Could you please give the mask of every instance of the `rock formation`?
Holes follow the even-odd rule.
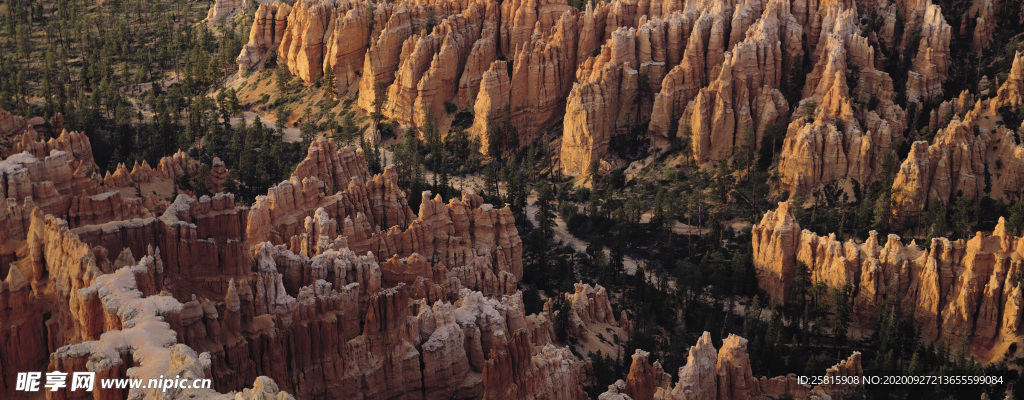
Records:
[[[1024,131],[1024,126],[1013,127],[1004,124],[1002,110],[1020,109],[1024,101],[1024,56],[1018,51],[1008,77],[999,88],[995,97],[970,103],[971,96],[965,92],[957,99],[943,103],[937,111],[935,118],[950,118],[946,127],[939,127],[932,144],[921,141],[913,143],[912,149],[902,164],[893,185],[894,212],[901,218],[917,219],[931,201],[936,200],[944,206],[949,205],[958,192],[975,199],[986,196],[996,199],[1005,199],[1024,188],[1024,182],[1020,178],[1024,165],[1019,137]]]
[[[942,95],[942,86],[947,76],[950,60],[949,46],[951,38],[951,27],[946,22],[938,5],[933,4],[929,1],[925,6],[924,20],[920,26],[921,36],[918,46],[918,52],[914,59],[912,70],[908,73],[907,86],[907,98],[911,101],[927,101]]]
[[[494,13],[485,11],[488,6],[476,2],[463,12],[443,19],[429,32],[425,31],[419,35],[413,35],[402,44],[402,59],[394,76],[395,80],[387,89],[387,103],[384,109],[385,115],[403,123],[423,127],[428,123],[428,119],[433,119],[432,123],[440,123],[446,127],[447,117],[444,103],[453,99],[456,93],[459,79],[473,45],[480,37],[484,16],[497,17]]]
[[[683,137],[688,129],[694,158],[699,163],[715,162],[731,158],[734,146],[759,147],[765,130],[769,124],[781,125],[789,111],[788,104],[779,90],[784,74],[793,64],[793,55],[800,53],[802,29],[788,9],[788,2],[769,2],[761,18],[747,30],[746,39],[738,43],[727,53],[717,79],[701,90],[683,112],[679,124],[680,132],[675,136]]]
[[[137,163],[130,172],[123,164],[100,180],[97,173],[81,181],[74,175],[93,159],[80,153],[89,148],[88,139],[67,132],[56,140],[39,141],[0,161],[7,205],[0,209],[2,276],[0,284],[0,363],[6,371],[91,371],[101,378],[149,379],[178,374],[193,378],[212,378],[213,388],[183,390],[122,389],[96,392],[109,397],[274,399],[359,396],[363,398],[447,398],[454,394],[471,398],[584,398],[576,359],[569,350],[556,344],[552,314],[526,315],[517,284],[523,273],[522,246],[509,208],[495,209],[471,192],[446,202],[425,192],[417,216],[410,211],[393,170],[371,177],[362,152],[325,141],[315,141],[289,180],[272,188],[251,207],[237,206],[229,193],[196,199],[180,193],[170,204],[122,194],[120,185],[150,185],[196,172],[197,165],[182,154],[163,159],[157,168]],[[584,324],[616,325],[604,288],[582,285],[575,294],[572,318]],[[13,392],[15,375],[4,373],[0,393]],[[49,395],[62,400],[82,397],[66,388]]]
[[[670,69],[661,83],[661,90],[655,94],[649,128],[655,145],[666,146],[676,131],[676,124],[682,112],[700,89],[710,81],[708,70],[720,64],[723,60],[716,57],[726,50],[724,43],[725,27],[730,18],[728,5],[717,2],[711,2],[706,9],[690,11],[674,14],[670,19],[670,49],[677,48],[671,44],[683,45],[682,59],[678,59],[678,51],[667,56],[671,60],[679,60],[679,64]],[[671,40],[677,31],[682,36],[676,40]]]
[[[223,190],[222,185],[229,173],[224,162],[218,157],[214,157],[211,163],[211,168],[209,178],[210,192],[217,193]]]
[[[12,115],[12,114],[4,110],[0,110],[0,137],[10,140],[11,136],[20,134],[28,128],[27,122],[24,117]]]
[[[96,397],[325,398],[583,398],[580,360],[555,340],[553,300],[538,314],[527,315],[518,284],[523,277],[523,246],[510,208],[494,208],[470,190],[452,198],[402,190],[395,168],[372,175],[361,150],[315,140],[290,177],[246,205],[221,190],[228,169],[215,157],[208,174],[212,197],[174,191],[174,181],[196,176],[201,165],[182,150],[155,163],[120,164],[101,172],[87,135],[63,130],[63,117],[25,119],[0,110],[0,363],[0,395],[12,392],[11,371],[55,369],[143,379],[173,374],[213,378],[214,388],[188,391],[116,391]],[[273,59],[306,85],[331,81],[330,91],[407,129],[450,131],[456,112],[473,110],[468,132],[489,151],[497,138],[508,151],[540,140],[559,147],[556,167],[571,175],[624,164],[611,151],[616,139],[649,139],[655,152],[685,140],[698,167],[730,160],[739,148],[756,149],[768,140],[784,139],[777,170],[782,191],[805,193],[834,180],[866,185],[877,179],[880,164],[906,142],[908,114],[896,101],[900,92],[936,134],[932,142],[914,142],[893,184],[894,211],[899,218],[917,218],[932,201],[947,206],[955,194],[1006,199],[1024,190],[1023,127],[1006,125],[1024,103],[1024,55],[1018,54],[996,93],[966,92],[923,114],[944,96],[943,87],[957,71],[950,44],[968,38],[975,53],[992,45],[998,2],[979,0],[961,18],[957,34],[932,0],[888,2],[781,0],[614,0],[574,6],[565,0],[301,0],[258,4],[247,42],[236,59],[241,80]],[[785,203],[753,227],[754,262],[761,287],[779,303],[789,302],[794,271],[803,262],[814,280],[833,287],[850,287],[856,320],[869,321],[890,303],[912,316],[928,341],[953,343],[966,335],[976,355],[989,359],[1020,338],[1022,290],[1017,281],[1024,240],[1008,235],[1002,221],[992,234],[959,241],[936,239],[925,248],[890,235],[883,245],[874,233],[862,244],[802,231]],[[789,393],[798,399],[842,397],[842,387],[799,387],[793,377],[754,378],[744,339],[730,335],[716,351],[707,333],[693,346],[675,384],[644,351],[636,351],[628,377],[612,386],[602,399],[766,399]],[[598,330],[624,336],[632,329],[624,311],[616,312],[605,288],[581,283],[565,297],[571,333],[584,345],[596,344]],[[216,0],[208,12],[207,22],[221,21],[252,5],[250,0]],[[885,56],[909,66],[906,82],[895,82],[886,72]],[[861,375],[858,353],[826,374]],[[491,137],[495,122],[515,127],[513,137]],[[50,394],[54,398],[81,398],[67,390]],[[420,196],[417,214],[408,205],[409,196]],[[783,129],[785,139],[765,136]]]
[[[240,11],[250,7],[250,0],[217,0],[211,7],[207,15],[206,21],[212,23],[217,23],[223,20],[230,18]]]
[[[651,399],[659,388],[668,388],[671,384],[671,376],[664,372],[660,364],[655,361],[653,365],[648,362],[649,353],[639,349],[638,348],[632,357],[631,366],[621,392],[633,399]]]
[[[520,46],[513,58],[510,92],[508,96],[512,120],[519,131],[518,146],[528,145],[540,132],[562,117],[566,97],[573,86],[573,79],[577,64],[576,57],[579,25],[586,22],[587,16],[578,14],[574,10],[561,13],[549,30],[535,30],[530,40]]]
[[[403,44],[413,33],[419,30],[413,25],[418,22],[414,20],[411,12],[408,7],[403,5],[392,11],[390,17],[380,22],[384,27],[375,35],[371,34],[369,46],[365,57],[359,86],[358,105],[365,110],[375,110],[375,99],[387,93],[387,85],[394,81],[396,72],[401,61]]]
[[[577,175],[585,174],[592,162],[601,158],[607,151],[611,136],[626,131],[639,124],[635,110],[638,85],[638,77],[636,53],[636,29],[619,28],[602,48],[598,56],[590,58],[582,64],[577,72],[580,83],[574,87],[567,100],[563,139],[560,158],[562,167],[566,173]]]
[[[627,381],[620,380],[609,387],[609,391],[599,396],[599,400],[620,400],[624,399],[643,400],[655,399],[662,400],[718,399],[741,400],[769,400],[788,393],[793,399],[810,400],[840,399],[847,394],[863,389],[863,385],[822,385],[811,388],[798,384],[796,374],[771,378],[755,378],[752,374],[746,339],[732,334],[723,340],[721,349],[716,350],[711,343],[711,335],[705,331],[695,345],[690,348],[686,364],[678,372],[679,380],[673,385],[658,363],[650,365],[647,358],[648,354],[638,349],[634,355]],[[854,352],[849,358],[840,362],[826,371],[824,376],[863,376],[860,352]]]
[[[260,4],[255,15],[248,42],[243,47],[236,60],[239,65],[239,71],[242,75],[251,68],[262,66],[270,52],[278,46],[284,37],[288,14],[292,10],[290,5],[279,2]]]
[[[821,21],[821,29],[815,52],[811,54],[811,60],[815,62],[813,70],[807,77],[803,92],[804,99],[796,106],[784,140],[779,169],[781,187],[786,190],[805,192],[832,181],[849,179],[866,185],[876,178],[877,168],[895,143],[902,141],[902,133],[906,124],[905,112],[893,103],[895,96],[891,77],[878,69],[875,48],[871,46],[866,38],[856,32],[856,9],[845,9],[837,3],[828,7]],[[856,76],[849,76],[850,71],[857,71]]]
[[[1003,218],[990,236],[980,232],[972,239],[952,241],[943,238],[933,239],[929,246],[921,248],[914,241],[905,246],[897,235],[889,235],[883,244],[874,231],[864,243],[842,242],[833,234],[823,237],[799,228],[789,203],[780,203],[777,210],[768,212],[752,229],[754,261],[760,287],[779,303],[793,301],[790,294],[797,262],[808,266],[812,282],[822,282],[831,287],[842,287],[848,285],[852,288],[851,298],[855,319],[870,324],[887,303],[902,307],[906,315],[913,316],[922,337],[929,342],[939,341],[954,344],[966,338],[972,345],[972,352],[983,360],[1001,356],[1006,345],[1019,339],[1021,312],[1019,305],[1021,289],[1015,277],[1020,265],[1017,255],[1022,240],[1006,233]]]
[[[308,83],[318,80],[327,67],[343,74],[335,74],[340,84],[348,82],[349,75],[354,73],[353,66],[360,62],[363,55],[370,25],[365,5],[359,2],[337,1],[325,1],[321,2],[299,1],[291,8],[278,49],[278,56],[281,62],[286,63],[293,74]],[[329,53],[331,57],[325,57]]]
[[[494,61],[481,77],[474,107],[474,122],[470,129],[470,135],[481,143],[482,152],[488,154],[492,147],[491,136],[488,131],[491,124],[498,124],[502,115],[502,110],[509,109],[509,119],[511,115],[508,98],[511,91],[511,84],[507,69],[508,61]]]
[[[942,87],[950,73],[950,45],[953,33],[939,6],[928,1],[879,4],[873,11],[879,25],[868,32],[862,24],[864,13],[855,2],[820,4],[803,0],[689,1],[620,0],[588,5],[582,12],[560,0],[495,2],[489,0],[370,3],[363,0],[305,0],[292,7],[279,3],[260,5],[249,39],[238,59],[241,71],[257,67],[274,51],[291,72],[309,85],[331,71],[338,95],[358,97],[358,107],[367,112],[378,111],[404,128],[450,130],[456,110],[473,110],[474,118],[468,132],[483,143],[482,152],[492,150],[487,126],[504,119],[516,130],[498,129],[503,147],[528,145],[561,119],[559,166],[570,175],[583,175],[593,162],[616,168],[622,161],[608,155],[609,142],[617,135],[647,135],[654,149],[665,149],[676,140],[688,140],[698,166],[731,159],[736,148],[757,148],[766,143],[765,132],[785,131],[779,168],[779,183],[785,191],[807,192],[832,181],[855,181],[863,186],[875,180],[881,161],[903,142],[908,116],[897,103],[893,80],[884,71],[879,48],[917,48],[916,53],[906,55],[910,69],[905,87],[907,101],[925,103],[942,96]],[[982,22],[993,18],[991,2],[981,1],[972,17]],[[992,24],[977,23],[975,41],[983,44],[991,34]],[[896,37],[898,16],[905,19],[902,36]],[[801,69],[811,70],[801,88]]]

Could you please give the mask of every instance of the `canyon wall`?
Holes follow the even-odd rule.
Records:
[[[522,246],[510,208],[494,209],[471,191],[445,201],[424,191],[418,214],[413,214],[392,170],[372,176],[360,150],[315,140],[289,179],[273,187],[249,207],[238,205],[231,194],[196,197],[152,189],[196,173],[197,163],[180,153],[163,159],[155,169],[142,162],[129,169],[122,164],[101,178],[90,156],[88,138],[69,131],[50,141],[32,140],[34,132],[25,131],[18,152],[0,161],[7,206],[0,209],[3,266],[0,288],[0,367],[4,370],[0,393],[13,392],[15,371],[95,372],[98,378],[148,379],[173,375],[212,379],[212,389],[114,389],[96,392],[98,397],[279,399],[298,398],[489,398],[583,399],[584,362],[555,340],[557,311],[550,300],[540,313],[527,315],[518,283],[523,273]],[[605,288],[580,283],[567,296],[570,334],[589,344],[600,331],[626,336],[632,329],[625,313],[616,314]],[[623,389],[637,396],[675,396],[661,368],[638,360]],[[753,386],[748,367],[722,367],[739,375],[716,386],[733,392],[747,386],[764,394],[783,386]],[[742,361],[745,342],[731,337],[721,353]],[[48,394],[53,399],[85,399],[93,395],[65,388]]]
[[[248,8],[251,7],[251,0],[216,0],[209,10],[205,21],[208,23],[218,23],[229,19]]]
[[[793,63],[793,56],[800,53],[802,28],[790,12],[789,5],[783,2],[769,2],[760,19],[748,28],[745,39],[735,44],[726,55],[717,78],[698,92],[682,113],[678,137],[683,137],[688,129],[695,160],[701,164],[722,161],[731,157],[735,146],[747,146],[753,149],[759,148],[762,143],[765,129],[771,124],[783,124],[789,111],[789,105],[779,90],[788,67]],[[746,14],[757,13],[758,9],[750,9]]]
[[[123,164],[101,179],[92,160],[87,137],[67,132],[56,139],[30,141],[34,132],[24,131],[20,151],[0,161],[7,207],[0,208],[5,279],[0,284],[0,365],[4,370],[0,393],[13,392],[15,371],[91,371],[99,378],[147,379],[178,374],[188,378],[212,378],[214,388],[179,390],[121,389],[95,392],[99,397],[190,398],[378,398],[524,398],[583,399],[577,358],[556,342],[552,314],[526,315],[517,284],[523,273],[522,245],[509,208],[495,209],[470,192],[446,202],[425,191],[418,215],[413,214],[392,170],[371,177],[363,152],[324,141],[315,141],[288,181],[275,186],[250,207],[236,205],[230,193],[196,198],[183,193],[172,198],[138,197],[139,190],[196,173],[197,164],[180,153],[162,160],[156,169],[139,163],[129,171]],[[572,318],[583,325],[616,323],[603,287],[579,286]],[[47,395],[58,400],[90,397],[94,394],[65,388]]]
[[[790,203],[780,203],[777,210],[768,212],[752,229],[754,259],[759,285],[778,303],[792,302],[792,285],[798,262],[807,265],[811,282],[822,282],[835,289],[849,286],[852,290],[850,298],[855,320],[870,326],[885,306],[897,306],[913,318],[921,336],[926,342],[942,342],[953,345],[968,339],[973,354],[983,360],[1001,357],[1007,345],[1020,339],[1022,289],[1017,280],[1024,239],[1007,234],[1003,218],[991,235],[979,232],[971,239],[952,241],[940,237],[922,247],[913,242],[906,246],[897,235],[890,234],[883,242],[874,231],[863,243],[838,240],[834,234],[824,237],[799,228]]]
[[[943,93],[942,86],[948,75],[950,61],[950,52],[949,48],[952,33],[950,25],[946,21],[939,6],[928,1],[924,6],[924,14],[923,19],[916,29],[920,29],[920,40],[917,53],[914,57],[912,68],[908,73],[907,86],[907,97],[909,101],[926,101],[940,97]]]
[[[897,102],[897,92],[905,93],[915,112],[944,94],[943,87],[950,73],[950,45],[954,32],[939,6],[929,1],[884,3],[872,9],[880,25],[868,31],[861,23],[866,11],[855,2],[814,3],[803,0],[708,0],[662,1],[619,0],[586,5],[581,12],[561,0],[496,2],[480,0],[373,3],[363,1],[307,0],[290,7],[281,3],[263,4],[257,10],[249,41],[237,59],[242,72],[257,67],[274,52],[302,82],[313,84],[328,70],[334,75],[337,95],[355,97],[360,108],[368,112],[377,110],[403,127],[419,129],[435,126],[444,134],[451,130],[456,110],[472,110],[472,123],[463,127],[483,144],[480,151],[527,146],[560,121],[558,166],[569,175],[585,175],[595,161],[603,169],[621,167],[626,161],[609,150],[615,138],[623,136],[642,151],[663,151],[683,140],[697,166],[731,159],[739,148],[749,150],[780,141],[779,183],[784,191],[807,193],[831,181],[866,185],[876,180],[881,162],[903,144],[909,116]],[[915,54],[907,54],[908,78],[899,91],[884,68],[880,48],[914,48]],[[994,6],[984,1],[973,12],[976,48],[990,39]],[[918,146],[907,161],[925,169],[923,157],[940,157]],[[900,199],[907,209],[920,211],[929,199],[919,193],[912,199]],[[981,126],[987,143],[1007,136],[994,127]],[[999,107],[985,104],[980,108],[996,110],[1010,103],[999,99]],[[950,125],[943,114],[926,116]],[[902,35],[897,35],[896,21],[903,18]],[[1019,72],[1001,84],[1012,86]],[[974,123],[958,112],[959,121]]]
[[[944,102],[931,114],[931,126],[937,130],[932,143],[916,141],[902,164],[893,185],[894,214],[899,217],[918,219],[931,201],[937,201],[943,206],[949,206],[957,194],[961,193],[974,200],[987,196],[996,199],[1010,199],[1024,189],[1024,180],[1020,179],[1024,166],[1024,149],[1019,139],[1024,132],[1024,123],[1019,126],[1007,126],[1003,119],[1004,111],[1019,109],[1024,105],[1024,54],[1017,52],[1007,79],[1000,85],[994,97],[976,100],[971,104],[972,96],[965,92],[955,99]]]

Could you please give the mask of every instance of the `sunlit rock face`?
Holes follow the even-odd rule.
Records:
[[[242,72],[258,67],[274,52],[296,77],[311,85],[330,71],[337,95],[354,97],[366,113],[379,109],[384,116],[406,127],[438,126],[443,133],[449,130],[456,110],[473,111],[472,135],[486,144],[489,125],[506,117],[518,129],[506,143],[525,147],[561,121],[558,161],[563,172],[582,176],[594,162],[616,161],[609,151],[610,139],[624,135],[648,137],[652,151],[665,150],[676,140],[689,141],[695,163],[704,165],[730,159],[737,147],[761,147],[771,126],[787,132],[779,178],[786,190],[807,190],[825,182],[851,177],[865,183],[875,180],[876,166],[894,144],[903,141],[906,112],[894,103],[896,92],[877,55],[879,50],[859,25],[859,11],[854,3],[819,4],[800,0],[754,0],[739,2],[716,0],[664,1],[619,0],[587,5],[581,11],[560,0],[495,2],[482,0],[375,3],[352,1],[300,1],[292,7],[277,3],[259,5],[249,42],[237,59]],[[906,28],[923,32],[905,90],[912,101],[926,102],[939,97],[949,72],[950,27],[937,5],[927,2],[881,6],[884,24],[876,39],[888,47],[908,39],[893,37],[896,12],[912,16]],[[806,65],[813,67],[805,82],[799,70]],[[867,110],[871,96],[879,104]]]
[[[777,210],[768,212],[753,228],[754,261],[760,287],[779,303],[790,302],[794,275],[798,262],[808,266],[811,280],[839,288],[851,285],[854,317],[862,321],[874,321],[886,304],[896,304],[914,318],[922,338],[929,342],[960,343],[965,334],[975,355],[983,359],[1003,356],[997,349],[1020,338],[1021,288],[1016,278],[1021,265],[1016,259],[1023,241],[1007,233],[1003,218],[991,234],[979,232],[969,240],[950,241],[944,238],[933,239],[929,247],[920,247],[915,242],[905,246],[897,235],[889,235],[884,244],[874,231],[863,243],[838,240],[834,234],[824,237],[800,228],[796,221],[790,203],[780,203]]]
[[[600,400],[646,399],[673,400],[719,399],[742,400],[763,400],[774,399],[786,394],[801,400],[821,400],[839,398],[863,389],[864,385],[820,385],[813,388],[799,384],[797,377],[793,374],[771,378],[755,378],[752,374],[746,339],[735,335],[730,335],[723,340],[722,347],[716,350],[712,344],[710,333],[704,332],[695,345],[690,348],[686,364],[678,370],[678,382],[671,382],[671,377],[663,371],[659,362],[650,363],[647,352],[638,349],[632,357],[632,363],[627,378],[609,386],[609,390],[599,396]],[[851,356],[826,370],[823,376],[836,377],[862,377],[861,354],[855,351]]]
[[[1024,132],[1024,125],[1015,127],[991,121],[1002,121],[1001,109],[1019,109],[1024,102],[1024,54],[1017,52],[1007,78],[999,87],[994,97],[978,100],[965,91],[959,97],[942,103],[931,114],[930,127],[937,131],[932,143],[920,141],[914,143],[893,184],[895,214],[900,217],[913,217],[921,214],[929,203],[936,201],[947,207],[958,192],[974,200],[986,196],[996,199],[1010,199],[1024,187],[1021,173],[1024,169],[1024,147],[1019,142],[1020,132]]]

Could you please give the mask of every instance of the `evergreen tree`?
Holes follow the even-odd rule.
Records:
[[[284,62],[279,62],[275,71],[275,81],[277,90],[281,95],[288,93],[289,89],[289,85],[291,81],[292,77],[290,72]]]
[[[193,177],[192,186],[198,196],[207,195],[211,195],[209,182],[210,172],[210,166],[207,164],[201,164],[195,177]]]
[[[373,109],[370,116],[374,124],[374,129],[378,131],[380,130],[380,123],[384,117],[383,113],[387,100],[387,83],[383,81],[377,81],[374,86],[374,94]]]
[[[946,209],[937,198],[933,198],[929,204],[922,221],[922,225],[926,227],[928,243],[930,245],[932,238],[945,237],[948,229],[946,219],[947,221]]]
[[[976,204],[962,192],[956,196],[954,207],[954,212],[952,216],[952,224],[957,233],[960,238],[968,238],[972,230],[977,215]]]
[[[332,67],[325,65],[323,73],[323,83],[325,92],[329,94],[331,100],[337,100],[338,91],[336,87],[337,85],[337,80]]]
[[[891,190],[887,188],[883,187],[878,196],[875,202],[873,222],[872,225],[874,229],[883,232],[888,230],[892,214],[891,201]]]
[[[1022,231],[1024,231],[1024,200],[1018,200],[1012,204],[1009,210],[1010,214],[1006,222],[1006,227],[1011,234],[1016,235],[1021,235]]]
[[[497,161],[493,161],[484,168],[484,181],[485,187],[484,191],[487,196],[500,197],[500,194],[498,186],[498,170],[500,167]]]
[[[538,210],[536,217],[538,222],[539,227],[544,236],[545,242],[553,237],[554,219],[554,214],[551,203],[554,199],[554,190],[549,182],[545,181],[541,181],[537,183],[536,188],[538,195],[536,203]]]
[[[830,322],[833,338],[833,347],[837,347],[839,343],[844,342],[848,332],[850,321],[850,315],[852,311],[850,300],[850,296],[852,291],[852,286],[848,284],[841,288],[830,288],[830,305],[832,312],[830,318]]]
[[[801,319],[801,327],[806,326],[807,311],[806,310],[806,301],[807,295],[811,286],[811,278],[808,266],[804,263],[798,261],[794,273],[791,289],[791,295],[796,304],[802,312]]]

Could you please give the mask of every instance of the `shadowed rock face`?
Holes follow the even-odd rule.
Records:
[[[929,342],[960,343],[966,334],[974,354],[983,360],[1002,357],[1001,346],[1019,340],[1021,329],[1021,288],[1016,278],[1021,267],[1020,256],[1024,239],[1006,233],[1003,218],[991,236],[980,232],[970,240],[933,239],[930,248],[921,248],[915,242],[905,246],[897,235],[890,235],[883,245],[874,231],[864,243],[842,242],[833,235],[823,237],[799,228],[788,203],[780,203],[777,210],[769,212],[753,228],[754,263],[757,270],[759,285],[778,303],[789,302],[794,273],[798,262],[808,266],[812,282],[823,282],[831,287],[851,286],[854,315],[861,321],[873,321],[886,304],[895,304],[913,317],[922,337]]]
[[[584,176],[595,162],[603,169],[621,166],[623,161],[608,152],[613,137],[645,135],[654,150],[662,150],[679,141],[687,142],[694,162],[704,166],[732,158],[736,149],[756,148],[780,140],[779,184],[784,190],[805,193],[836,180],[867,185],[875,180],[883,160],[905,141],[908,112],[894,102],[901,91],[915,111],[947,95],[942,89],[950,74],[950,45],[956,20],[947,22],[941,8],[930,1],[903,1],[872,6],[872,15],[881,24],[868,32],[861,24],[868,12],[853,2],[816,3],[803,0],[617,0],[576,10],[560,0],[496,2],[483,0],[371,3],[361,0],[321,0],[259,5],[248,42],[237,59],[242,71],[257,67],[274,51],[297,77],[310,85],[331,70],[338,95],[358,97],[359,107],[372,112],[377,96],[387,96],[381,112],[406,127],[424,127],[431,119],[446,133],[452,120],[451,106],[475,112],[470,133],[490,150],[489,125],[503,118],[506,107],[516,134],[502,143],[524,147],[561,120],[558,160],[564,173]],[[1010,181],[995,188],[973,184],[992,161],[985,154],[997,147],[999,165],[1019,165],[1013,146],[989,146],[1003,141],[1019,127],[980,126],[980,134],[969,134],[985,116],[999,120],[997,109],[1019,103],[1012,90],[980,107],[992,112],[966,116],[963,104],[932,111],[930,129],[950,131],[936,136],[932,151],[918,145],[905,163],[902,199],[904,215],[918,213],[932,196],[948,202],[947,187],[964,183],[963,192],[975,197],[984,189],[993,199],[1020,188],[1016,174],[996,172]],[[979,52],[992,37],[995,8],[991,1],[979,1],[973,14],[963,16],[961,31],[974,19],[973,49]],[[898,55],[908,60],[907,80],[898,91],[883,67],[882,49],[916,49],[916,53]],[[944,181],[950,164],[970,167],[956,179]],[[958,128],[946,117],[952,108],[968,135],[953,135]],[[945,154],[962,144],[978,148],[970,154]],[[1020,80],[1012,71],[1004,86]],[[902,36],[897,37],[897,20],[903,21]]]
[[[523,274],[522,245],[510,209],[494,209],[473,192],[447,201],[425,192],[414,215],[392,169],[372,176],[361,151],[316,141],[291,176],[248,205],[236,204],[231,194],[197,197],[174,191],[174,180],[194,178],[200,164],[180,151],[152,166],[144,162],[99,172],[87,136],[62,130],[59,117],[50,121],[52,139],[42,141],[35,122],[0,110],[0,138],[9,144],[0,156],[0,278],[0,395],[12,392],[14,371],[92,371],[103,377],[147,378],[173,374],[213,378],[214,390],[110,393],[108,397],[337,398],[583,398],[578,360],[554,339],[553,311],[526,316],[517,285]],[[518,134],[506,142],[523,147],[560,122],[560,169],[573,176],[620,161],[610,154],[614,138],[647,134],[654,150],[685,140],[695,162],[703,166],[732,158],[737,148],[762,146],[771,125],[784,132],[778,174],[783,190],[803,192],[836,180],[874,181],[881,161],[906,140],[907,112],[896,103],[896,83],[883,71],[879,48],[902,48],[919,39],[904,88],[908,100],[922,104],[941,98],[950,70],[951,21],[929,0],[878,5],[879,29],[863,32],[857,2],[790,0],[613,0],[577,10],[562,0],[445,0],[374,2],[363,0],[304,0],[259,4],[247,43],[237,58],[240,72],[261,67],[272,54],[306,85],[332,74],[335,92],[368,111],[385,95],[381,113],[407,127],[450,126],[450,104],[475,111],[470,133],[488,147],[489,125],[507,115]],[[1022,294],[1016,280],[1021,241],[1002,230],[966,241],[935,240],[928,251],[891,238],[882,246],[874,235],[861,245],[801,231],[785,204],[754,227],[755,263],[762,289],[786,303],[796,263],[807,263],[815,280],[853,288],[856,316],[870,319],[889,300],[911,312],[928,340],[951,342],[966,333],[981,356],[1019,335]],[[915,142],[893,185],[896,216],[916,216],[932,199],[946,205],[953,193],[1003,198],[1022,189],[1018,127],[994,126],[1001,108],[1024,105],[1024,56],[1018,55],[994,97],[977,101],[967,92],[929,114],[934,142]],[[837,394],[829,388],[799,391],[790,378],[754,379],[742,337],[729,337],[718,351],[703,337],[674,384],[639,351],[627,378],[606,395],[637,398],[769,398],[792,390],[807,399]],[[628,327],[630,322],[614,313],[604,288],[580,284],[569,296],[571,329],[582,337],[592,325]],[[979,52],[993,37],[994,2],[979,0],[972,46]],[[210,21],[238,12],[248,1],[220,0],[210,9]],[[857,354],[835,368],[835,374],[860,374]],[[217,190],[228,171],[214,160],[209,185]],[[81,398],[83,394],[61,391],[52,398]],[[902,38],[895,34],[897,17],[905,19]]]

